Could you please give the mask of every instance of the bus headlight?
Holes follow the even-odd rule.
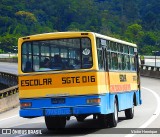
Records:
[[[32,105],[32,103],[30,102],[22,102],[24,103],[20,103],[20,107],[23,108],[31,107]]]
[[[101,100],[100,98],[94,98],[90,99],[87,99],[87,102],[85,103],[90,104],[100,104]]]

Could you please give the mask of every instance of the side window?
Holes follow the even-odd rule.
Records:
[[[134,48],[133,47],[129,47],[129,54],[134,55]]]
[[[119,50],[122,54],[123,52],[123,45],[121,44],[119,44]]]
[[[99,70],[107,70],[108,68],[107,67],[108,65],[107,64],[109,63],[107,59],[108,59],[108,55],[106,54],[109,54],[105,51],[107,51],[107,48],[111,48],[109,46],[109,41],[108,41],[104,39],[98,38],[96,39],[97,49],[98,63]]]
[[[128,64],[129,60],[128,55],[123,55],[124,59],[122,60],[124,61],[122,67],[123,65],[123,70],[130,70],[128,68],[130,64]]]
[[[130,70],[132,71],[136,71],[136,59],[134,51],[134,47],[129,47],[129,52],[130,56],[129,54],[130,58]]]
[[[126,62],[125,57],[125,55],[122,54],[122,70],[125,70],[126,66],[125,60]]]
[[[112,52],[111,54],[112,58],[112,68],[113,70],[117,70],[118,68],[118,58],[117,53]]]
[[[110,44],[111,50],[114,51],[118,51],[117,43],[111,41]]]
[[[109,52],[107,53],[108,65],[108,66],[109,71],[112,67],[112,66],[111,53]]]
[[[121,70],[122,70],[122,55],[120,54],[118,54],[118,69]]]
[[[129,50],[127,45],[124,45],[124,53],[129,54]]]
[[[98,64],[99,70],[104,70],[103,63],[103,58],[102,49],[98,49],[97,54],[98,52]]]
[[[130,56],[128,55],[126,55],[126,70],[130,70]]]
[[[98,37],[96,42],[97,46],[98,62],[98,64],[100,70],[104,70],[105,62],[104,64],[104,59],[108,59],[106,61],[108,69],[115,71],[113,70],[130,71],[135,71],[136,67],[135,66],[134,49],[134,47],[129,46],[126,44],[124,44],[112,41],[107,40],[103,40],[99,38]],[[102,48],[104,48],[107,47],[107,52],[103,52]],[[106,58],[102,57],[104,56],[104,53],[105,53]],[[102,40],[103,42],[100,41]]]
[[[131,70],[134,71],[136,70],[135,61],[135,60],[134,56],[131,56],[130,58],[130,62]]]

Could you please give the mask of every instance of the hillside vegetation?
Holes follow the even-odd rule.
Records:
[[[139,48],[139,53],[147,55],[151,55],[153,50],[160,50],[160,0],[44,0],[0,0],[0,53],[7,52],[14,52],[14,46],[17,46],[17,41],[19,37],[33,34],[50,32],[63,31],[91,31],[122,39],[131,42],[138,44]]]

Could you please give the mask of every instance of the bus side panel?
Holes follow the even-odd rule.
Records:
[[[135,104],[136,106],[142,104],[141,102],[142,102],[140,98],[140,91],[132,91],[123,93],[110,94],[110,104],[113,104],[111,105],[110,105],[110,109],[111,111],[109,112],[113,112],[114,108],[113,110],[113,105],[115,97],[116,95],[118,98],[118,107],[119,111],[121,111],[132,107],[133,106],[133,102],[134,94],[136,95],[136,104]]]
[[[130,108],[133,106],[133,100],[134,92],[128,92],[121,94],[117,94],[118,98],[118,103],[119,111]]]
[[[114,99],[116,95],[118,99],[118,105],[119,111],[127,109],[132,107],[133,105],[134,92],[135,94],[136,92],[136,97],[138,101],[139,95],[137,83],[137,73],[135,72],[118,72],[114,71],[116,72],[109,72],[109,78],[110,82],[109,80],[110,86],[109,84],[110,89],[109,90],[111,95],[110,95],[112,99]]]
[[[142,103],[141,94],[141,90],[138,91],[134,93],[136,93],[136,104],[134,105],[141,105]]]

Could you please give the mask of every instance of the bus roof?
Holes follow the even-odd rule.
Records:
[[[133,46],[133,47],[137,47],[137,45],[133,43],[128,42],[118,39],[111,37],[103,35],[96,33],[95,32],[95,36],[103,39],[107,39],[107,40],[119,43],[126,45]]]
[[[71,32],[73,31],[70,31],[66,32],[57,32],[45,33],[33,35],[28,36],[24,37],[21,38],[24,39],[24,40],[29,38],[32,37],[34,39],[38,38],[38,39],[43,37],[43,39],[45,35],[45,37],[49,36],[47,37],[52,37],[54,35],[59,35],[60,36],[65,35],[66,37],[72,35],[70,34],[74,34],[74,36],[81,34],[87,35],[89,33],[95,35],[95,36],[103,39],[107,39],[107,40],[119,43],[126,45],[133,46],[133,47],[137,47],[137,45],[132,43],[128,42],[122,40],[107,36],[93,32],[73,32],[75,31]]]

